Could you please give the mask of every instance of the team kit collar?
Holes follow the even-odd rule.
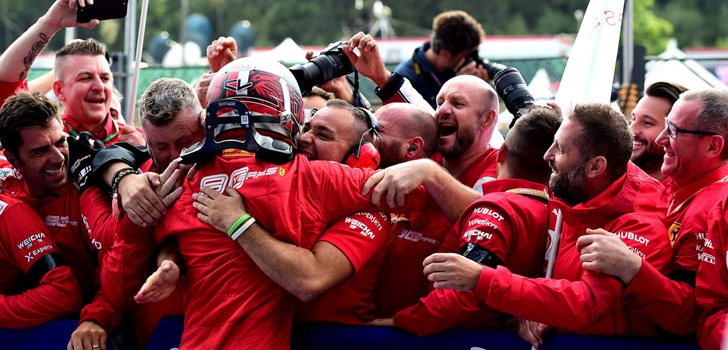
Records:
[[[672,209],[680,206],[704,188],[715,182],[724,181],[728,180],[728,164],[724,165],[714,169],[705,174],[691,183],[681,188],[677,188],[674,181],[668,181],[667,188],[668,193],[673,197],[669,208]]]
[[[107,113],[106,121],[103,128],[100,132],[93,135],[94,140],[95,139],[101,140],[105,145],[114,140],[118,136],[119,130],[118,125],[110,113]],[[89,131],[71,116],[65,113],[64,113],[62,118],[64,123],[64,130],[73,137],[78,137],[80,132]]]

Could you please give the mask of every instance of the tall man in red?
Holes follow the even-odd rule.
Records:
[[[457,254],[435,254],[425,260],[425,272],[435,288],[451,288],[461,290],[474,290],[475,295],[489,306],[520,318],[554,326],[562,330],[590,334],[615,335],[647,335],[655,333],[654,325],[637,311],[625,307],[622,283],[608,276],[587,271],[582,268],[579,252],[575,247],[576,241],[588,228],[601,227],[617,234],[633,250],[660,271],[666,271],[670,254],[669,240],[663,235],[665,203],[660,202],[662,185],[629,162],[632,138],[622,116],[606,105],[586,104],[577,106],[557,131],[553,144],[545,156],[553,171],[550,182],[552,193],[560,199],[552,203],[552,210],[561,210],[564,216],[562,233],[552,279],[533,279],[520,276],[501,266],[495,269],[479,265]]]

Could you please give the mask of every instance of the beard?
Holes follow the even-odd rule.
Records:
[[[475,139],[475,135],[474,130],[470,129],[463,128],[462,130],[457,130],[455,133],[455,141],[449,148],[445,148],[441,143],[438,150],[442,157],[446,159],[455,159],[462,155],[463,152],[473,145]]]
[[[549,186],[554,195],[572,206],[584,202],[586,199],[586,189],[585,162],[581,162],[564,173],[560,174],[553,173],[549,181]],[[555,168],[553,165],[551,169]]]
[[[381,159],[380,164],[380,168],[385,168],[390,166],[404,162],[405,158],[399,154],[399,153],[402,148],[403,143],[398,141],[392,141],[389,145],[385,145],[380,143],[380,157]]]
[[[632,155],[631,160],[633,163],[646,172],[659,171],[663,161],[664,155],[664,150],[660,147],[653,143],[646,143],[646,146],[640,153]],[[639,140],[644,142],[643,138]]]

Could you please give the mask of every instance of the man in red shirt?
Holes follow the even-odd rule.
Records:
[[[668,176],[666,195],[671,201],[666,217],[671,226],[667,232],[672,248],[671,266],[666,276],[662,274],[631,251],[614,236],[603,233],[581,237],[579,243],[585,268],[612,275],[620,279],[627,285],[626,294],[629,299],[628,307],[641,311],[664,329],[679,335],[693,334],[696,329],[698,310],[695,304],[694,290],[696,274],[699,264],[715,263],[714,254],[703,253],[708,226],[707,213],[716,203],[728,195],[728,154],[724,141],[728,134],[728,125],[724,120],[728,112],[728,93],[714,90],[700,90],[683,93],[673,107],[665,121],[668,126],[657,136],[657,143],[666,150],[661,172]]]
[[[276,282],[304,302],[297,310],[297,319],[305,321],[322,321],[352,324],[363,324],[374,319],[374,306],[371,297],[375,279],[382,262],[380,253],[390,241],[389,228],[389,217],[383,213],[367,213],[361,212],[349,216],[329,226],[322,235],[311,232],[306,235],[317,240],[310,249],[290,247],[290,243],[268,240],[263,247],[255,245],[242,245],[247,252],[271,249],[268,254],[251,254],[260,266],[284,267],[268,263],[279,258],[283,252],[291,258],[297,255],[300,267],[296,272],[287,271],[286,278],[280,278],[281,272],[266,272]],[[305,132],[300,136],[298,152],[311,160],[328,160],[350,164],[363,139],[379,143],[378,136],[370,123],[378,123],[368,113],[341,100],[328,101],[327,106],[316,112],[304,128]],[[245,214],[245,208],[241,206],[242,201],[234,190],[227,191],[231,199],[209,189],[203,189],[204,195],[196,196],[196,204],[204,220],[225,233],[236,219]],[[376,168],[376,164],[372,163],[367,168]]]
[[[534,107],[521,117],[510,131],[498,155],[498,179],[483,185],[485,195],[471,204],[465,209],[455,225],[458,240],[453,247],[447,247],[447,251],[456,251],[481,264],[494,268],[499,265],[503,265],[524,276],[535,277],[542,275],[543,256],[546,245],[546,233],[549,219],[547,187],[551,171],[542,157],[553,141],[553,136],[560,124],[561,119],[557,112],[547,107]],[[433,333],[456,327],[498,329],[507,327],[508,315],[486,307],[475,298],[472,293],[438,289],[431,292],[414,305],[397,312],[393,319],[393,325],[421,335]],[[455,188],[450,188],[446,196],[453,197]],[[379,324],[389,324],[382,319]]]
[[[83,192],[81,199],[81,209],[87,219],[89,234],[100,242],[100,256],[105,255],[112,246],[119,223],[112,215],[111,199],[108,194],[114,175],[125,169],[140,169],[142,172],[131,172],[117,181],[118,204],[132,221],[151,227],[160,221],[152,214],[158,214],[160,219],[166,212],[165,200],[168,206],[172,201],[157,192],[159,186],[154,186],[165,168],[169,172],[176,170],[177,163],[172,164],[184,148],[203,138],[202,109],[191,86],[180,79],[162,78],[152,83],[142,95],[140,102],[140,110],[142,127],[148,137],[148,147],[139,148],[123,143],[116,144],[100,151],[94,158],[94,169],[103,182]],[[115,329],[121,321],[122,315],[107,304],[106,295],[100,294],[95,301],[82,311],[79,325],[72,335],[70,343],[104,343],[105,331]],[[131,321],[134,325],[135,340],[137,345],[143,347],[161,317],[167,314],[181,313],[181,290],[163,302],[133,308]],[[173,274],[180,274],[175,260],[174,241],[162,245],[157,254],[157,270],[150,278],[169,278]],[[146,202],[159,203],[158,208]]]
[[[0,110],[0,141],[4,147],[5,155],[15,169],[16,175],[7,179],[4,185],[4,194],[25,202],[35,209],[47,227],[50,237],[61,256],[68,265],[81,286],[80,291],[85,302],[89,300],[97,288],[96,271],[96,247],[84,229],[79,207],[79,192],[69,179],[68,172],[69,147],[58,114],[58,108],[52,101],[42,96],[20,92],[8,99]],[[13,222],[24,220],[21,217],[8,218]]]
[[[679,85],[666,82],[655,82],[645,90],[645,96],[641,98],[632,112],[632,121],[630,128],[633,134],[633,147],[631,160],[644,171],[659,181],[663,181],[667,177],[660,170],[664,154],[663,148],[656,143],[657,138],[661,131],[665,129],[665,120],[673,105],[686,89]]]
[[[452,78],[443,84],[436,99],[438,107],[434,114],[439,133],[438,148],[432,159],[465,185],[480,191],[482,184],[496,178],[496,150],[489,145],[497,122],[499,107],[497,94],[489,84],[478,77],[463,75]],[[391,317],[395,312],[413,304],[428,291],[427,282],[420,272],[422,260],[439,249],[457,216],[448,220],[436,203],[432,203],[423,210],[412,215],[397,218],[392,229],[395,239],[387,248],[384,264],[385,268],[381,270],[374,296],[380,317]],[[383,64],[376,42],[370,35],[359,33],[352,37],[349,43],[343,50],[362,75],[369,77],[378,85],[377,94],[386,102],[412,102],[422,107],[422,97],[410,90],[412,85],[400,75],[390,73]],[[353,53],[354,48],[360,49],[360,57]]]
[[[575,247],[576,241],[588,228],[601,227],[616,234],[638,254],[660,271],[667,270],[670,253],[669,240],[663,235],[665,203],[661,202],[662,185],[629,162],[631,151],[631,136],[622,116],[606,105],[586,104],[577,106],[557,131],[553,144],[544,157],[553,169],[549,187],[559,199],[552,202],[550,208],[563,213],[563,227],[552,279],[537,279],[520,276],[501,266],[495,269],[480,265],[457,254],[435,254],[425,260],[425,272],[435,288],[449,288],[472,291],[485,305],[521,318],[554,326],[561,330],[590,334],[613,335],[648,335],[656,333],[653,324],[637,311],[626,307],[621,282],[608,276],[586,271],[582,268],[579,252]],[[541,339],[533,338],[532,343],[537,346]]]
[[[124,141],[140,146],[144,144],[144,138],[139,131],[130,125],[119,125],[110,114],[110,106],[112,95],[113,77],[104,45],[93,39],[72,41],[57,51],[54,67],[54,76],[53,91],[63,105],[63,114],[64,130],[74,137],[84,131],[91,133],[93,139],[102,141],[106,146],[120,141]]]

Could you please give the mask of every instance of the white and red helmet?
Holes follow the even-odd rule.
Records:
[[[215,154],[220,150],[228,148],[236,148],[252,152],[266,160],[281,163],[293,159],[304,120],[303,101],[296,80],[287,68],[275,61],[247,57],[233,61],[226,65],[213,77],[207,92],[206,123],[207,135],[205,140],[182,152],[183,162],[187,163],[203,161]]]

